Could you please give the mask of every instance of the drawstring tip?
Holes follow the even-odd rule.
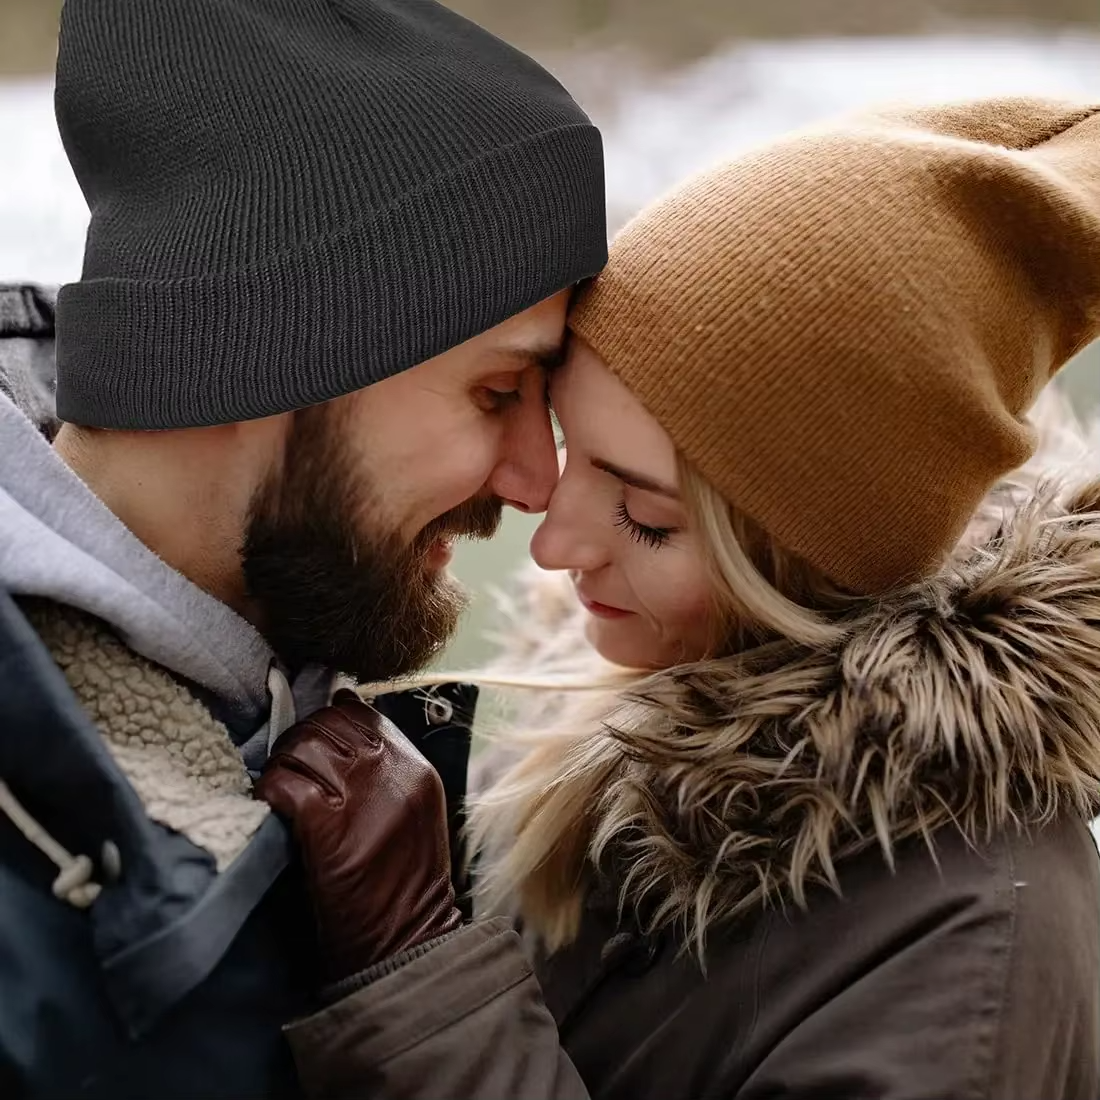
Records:
[[[4,781],[0,779],[0,812],[7,816],[24,837],[55,864],[59,871],[51,889],[55,897],[75,907],[84,909],[90,907],[99,895],[101,887],[92,880],[95,870],[92,860],[86,855],[73,856],[45,830],[21,804]],[[105,862],[110,863],[116,877],[121,868],[117,846],[107,841],[103,847]]]
[[[94,867],[89,857],[85,855],[78,855],[59,873],[52,886],[54,896],[77,908],[89,908],[99,895],[101,887],[93,881]]]
[[[272,662],[269,671],[267,681],[268,690],[271,697],[271,708],[268,727],[267,749],[269,757],[278,739],[296,720],[294,696],[287,676]]]

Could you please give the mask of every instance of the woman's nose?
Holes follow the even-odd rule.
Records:
[[[551,496],[546,515],[532,537],[529,551],[537,565],[546,570],[568,570],[589,571],[607,563],[606,545],[595,525],[586,518],[586,512],[563,478]]]

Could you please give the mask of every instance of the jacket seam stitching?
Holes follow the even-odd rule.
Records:
[[[751,988],[752,1002],[751,1015],[745,1037],[745,1049],[751,1049],[752,1040],[755,1035],[759,1020],[761,996],[760,992],[765,956],[775,917],[774,911],[770,911],[766,914],[760,934],[759,942],[757,946]]]
[[[985,1044],[988,1064],[985,1074],[984,1087],[980,1087],[978,1094],[979,1100],[998,1100],[993,1088],[997,1062],[996,1054],[1003,1043],[1003,1032],[1008,1003],[1016,941],[1018,894],[1016,887],[1015,862],[1011,846],[1007,838],[1002,841],[1007,867],[1009,896],[1007,909],[1008,931],[1005,944],[1000,952],[1002,974],[1000,995],[995,1017],[989,1030],[988,1040]]]
[[[331,1005],[397,972],[464,930],[466,926],[462,926],[397,954],[372,965],[327,987],[321,994],[322,1004]]]
[[[411,1049],[454,1024],[454,1020],[446,1019],[429,1026],[423,1027],[419,1030],[411,1033],[402,1045],[396,1047],[379,1059],[376,1064],[384,1065],[406,1053]],[[530,968],[525,968],[526,972],[517,976],[506,984],[499,984],[485,991],[484,995],[465,1006],[462,1019],[466,1020],[497,998],[523,983],[533,976]]]

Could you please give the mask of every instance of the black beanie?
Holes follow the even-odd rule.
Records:
[[[560,84],[532,60],[433,0],[68,0],[63,7],[55,104],[62,140],[91,210],[82,279],[61,289],[57,310],[57,411],[64,421],[106,428],[159,429],[227,423],[290,411],[349,393],[433,357],[598,271],[607,259],[602,149],[598,132]]]

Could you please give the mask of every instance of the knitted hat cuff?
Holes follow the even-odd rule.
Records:
[[[255,266],[204,277],[149,281],[95,277],[61,288],[57,351],[59,416],[65,421],[100,428],[156,430],[229,423],[292,411],[352,392],[440,354],[600,270],[606,258],[602,149],[597,129],[578,122],[497,149],[409,192],[367,221],[279,253]]]

